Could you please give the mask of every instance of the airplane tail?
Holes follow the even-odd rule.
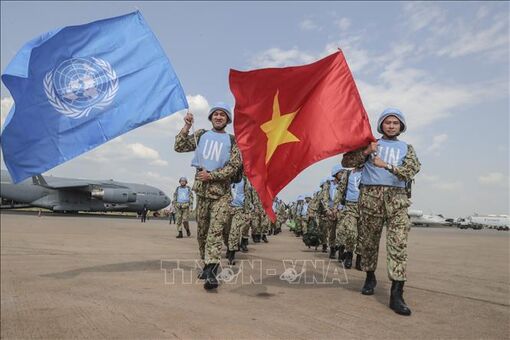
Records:
[[[32,176],[32,180],[34,185],[37,185],[45,187],[48,185],[46,181],[43,177],[42,175],[35,175],[37,176]]]

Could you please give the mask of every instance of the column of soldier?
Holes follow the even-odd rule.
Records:
[[[211,108],[208,117],[212,124],[212,130],[199,130],[189,135],[193,122],[193,114],[188,112],[184,119],[185,125],[176,137],[174,148],[177,152],[196,152],[191,165],[197,169],[193,189],[197,197],[196,215],[199,250],[204,267],[200,275],[206,290],[216,289],[219,284],[217,277],[223,242],[227,247],[226,256],[230,265],[235,264],[235,252],[240,250],[246,253],[250,226],[254,243],[268,242],[267,235],[280,233],[282,225],[286,222],[297,237],[301,237],[306,246],[316,248],[322,244],[322,252],[329,252],[330,259],[338,259],[346,270],[351,268],[356,253],[355,268],[367,273],[361,294],[373,296],[377,283],[375,272],[377,265],[379,244],[383,225],[387,226],[387,253],[388,275],[391,281],[390,308],[400,315],[410,315],[411,311],[403,299],[403,289],[406,278],[407,252],[407,238],[410,226],[407,210],[410,204],[409,184],[421,168],[413,147],[397,138],[407,127],[404,115],[399,110],[391,108],[382,112],[377,123],[377,131],[382,135],[379,140],[357,150],[343,154],[342,165],[336,164],[331,171],[331,176],[322,180],[319,189],[312,195],[301,196],[287,207],[282,201],[276,200],[273,207],[278,217],[275,224],[271,224],[261,205],[260,200],[244,174],[239,150],[233,136],[225,132],[225,127],[232,122],[232,113],[227,105],[220,103]],[[186,215],[181,209],[187,210],[191,207],[193,199],[185,178],[181,178],[180,185],[173,194],[179,225]],[[189,237],[189,227],[186,222],[184,226]],[[183,237],[181,228],[177,237]]]

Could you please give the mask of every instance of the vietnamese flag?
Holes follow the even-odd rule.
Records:
[[[314,163],[334,155],[357,149],[374,141],[368,117],[361,100],[351,73],[342,52],[340,51],[309,65],[293,67],[262,69],[244,72],[230,69],[230,88],[235,98],[234,128],[236,139],[242,155],[245,172],[258,194],[269,217],[274,221],[275,217],[272,207],[273,198],[293,179],[303,170]]]

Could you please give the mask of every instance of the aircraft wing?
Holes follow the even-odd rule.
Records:
[[[127,188],[124,186],[116,183],[112,181],[94,181],[75,179],[64,179],[62,178],[56,179],[45,178],[40,175],[32,177],[33,184],[41,186],[52,189],[63,190],[72,190],[91,191],[97,188]]]

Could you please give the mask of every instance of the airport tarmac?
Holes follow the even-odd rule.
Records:
[[[234,339],[276,338],[291,339],[330,338],[378,338],[428,339],[445,338],[480,339],[510,339],[510,298],[509,247],[510,233],[491,230],[461,230],[453,228],[413,228],[409,237],[408,283],[405,287],[405,298],[414,313],[409,317],[399,316],[388,308],[390,282],[386,274],[384,240],[381,244],[379,267],[377,271],[378,284],[375,296],[364,296],[359,293],[365,274],[352,269],[345,271],[335,262],[329,263],[326,254],[306,248],[301,240],[286,230],[281,234],[269,238],[270,243],[249,244],[250,253],[238,255],[237,269],[242,268],[241,275],[230,277],[213,293],[206,292],[201,281],[183,282],[195,275],[193,260],[198,257],[195,224],[191,222],[193,238],[176,239],[175,227],[164,220],[150,220],[144,224],[133,218],[121,218],[6,214],[0,215],[1,227],[1,338],[9,339],[46,338],[167,338],[186,339],[197,338]],[[293,273],[291,269],[303,276],[284,275]],[[298,261],[284,263],[282,259]]]

